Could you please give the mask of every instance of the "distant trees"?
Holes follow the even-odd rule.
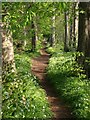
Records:
[[[6,72],[6,75],[8,71],[13,71],[13,72],[17,69],[15,69],[14,52],[16,52],[17,50],[18,53],[22,51],[22,50],[24,51],[27,44],[27,42],[29,47],[30,45],[30,48],[28,48],[30,52],[35,51],[37,43],[36,44],[36,39],[37,41],[39,34],[41,37],[42,32],[42,28],[44,31],[44,29],[41,22],[46,20],[46,18],[49,18],[48,21],[50,18],[51,16],[48,17],[47,13],[46,11],[49,4],[45,3],[32,3],[34,2],[24,3],[21,2],[17,3],[18,2],[14,3],[7,2],[2,4],[2,14],[3,12],[2,20],[3,24],[2,41],[2,52],[3,68],[3,72],[4,76]],[[45,29],[49,28],[49,30],[52,28],[48,27],[46,23],[50,23],[48,22],[44,22],[45,30],[45,32],[49,32]],[[38,21],[38,27],[37,24],[37,19]],[[43,8],[44,6],[45,10]],[[39,27],[39,31],[38,29]],[[47,15],[44,15],[45,14]]]
[[[77,23],[77,16],[78,18],[77,11],[77,4],[79,3],[75,3],[73,2],[71,3],[63,3],[65,4],[65,8],[63,8],[65,12],[64,11],[65,17],[64,19],[65,23],[65,35],[64,46],[64,50],[65,52],[73,50],[75,51],[77,47],[77,29],[79,29],[75,27],[77,26],[78,28]]]
[[[21,2],[17,3],[10,3],[6,2],[8,3],[3,3],[3,7],[2,5],[3,11],[3,21],[5,28],[2,34],[3,44],[3,58],[4,62],[6,58],[5,56],[9,56],[7,58],[8,59],[7,61],[11,60],[11,55],[12,57],[12,59],[13,63],[14,63],[14,52],[13,48],[15,47],[17,51],[18,50],[22,48],[24,51],[26,45],[30,46],[29,51],[35,51],[35,50],[37,46],[37,40],[42,39],[41,36],[46,37],[47,41],[49,41],[50,45],[51,46],[55,45],[57,40],[55,37],[62,33],[59,33],[58,31],[58,35],[57,34],[57,30],[61,31],[60,32],[63,31],[62,35],[63,37],[64,50],[65,52],[72,51],[72,50],[75,51],[76,50],[84,53],[83,61],[82,60],[78,60],[83,62],[86,64],[88,63],[84,62],[88,57],[90,57],[90,11],[90,4],[87,2],[80,2],[78,8],[78,3],[74,2],[70,3],[64,2],[56,3],[50,2],[52,3],[32,3],[34,2],[24,3]],[[57,23],[57,18],[60,18],[62,22],[63,23],[58,22],[58,26]],[[7,42],[8,49],[6,50],[4,43],[5,45],[6,43],[4,42]],[[58,29],[61,23],[64,27],[59,29]],[[58,38],[58,40],[58,42],[60,38]],[[14,45],[13,47],[13,43],[14,41]],[[15,65],[13,64],[14,66],[15,69]],[[89,66],[88,65],[84,65],[87,66]],[[86,67],[85,67],[86,69],[88,68]],[[78,26],[79,23],[79,28]],[[78,39],[77,37],[78,34]],[[79,16],[78,14],[79,12]],[[78,20],[79,18],[79,22]],[[5,30],[6,28],[6,32]]]
[[[64,9],[65,13],[64,11],[65,17],[64,19],[65,23],[65,34],[64,47],[64,51],[66,52],[70,50],[74,50],[74,51],[76,50],[81,53],[80,54],[78,57],[78,60],[77,60],[79,64],[82,64],[84,68],[85,69],[88,76],[90,77],[90,67],[89,63],[90,59],[90,3],[88,2],[79,2],[79,4],[77,3],[65,3],[67,4],[63,3],[66,5]],[[70,36],[70,37],[67,36],[71,35]],[[72,7],[69,6],[71,5]]]

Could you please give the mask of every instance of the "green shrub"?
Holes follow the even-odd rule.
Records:
[[[37,81],[36,77],[31,74],[30,65],[31,67],[31,62],[30,57],[26,54],[20,54],[22,55],[16,54],[15,57],[16,66],[17,70],[17,74],[14,76],[8,75],[10,76],[6,79],[11,79],[7,82],[3,84],[3,102],[2,106],[3,118],[51,118],[52,114],[50,110],[50,108],[49,104],[47,100],[45,91],[41,88],[40,87],[38,82]],[[11,80],[12,78],[12,81],[9,81]]]
[[[51,54],[55,54],[60,53],[63,49],[63,43],[59,41],[60,42],[56,44],[51,47],[50,48],[50,44],[47,44],[47,49],[48,47],[47,52]]]

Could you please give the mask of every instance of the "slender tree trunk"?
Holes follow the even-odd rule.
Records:
[[[73,48],[76,49],[76,36],[75,31],[75,27],[76,23],[75,25],[76,19],[76,14],[75,10],[76,6],[76,3],[73,3],[73,16],[74,14],[73,19]]]
[[[35,30],[35,26],[33,20],[32,21],[31,25],[32,33],[32,47],[31,51],[34,52],[36,47],[36,39]]]
[[[55,43],[55,14],[52,18],[52,47]]]
[[[1,20],[2,22],[1,18],[2,20],[2,15],[0,13],[0,117],[2,120],[2,43],[1,30]],[[0,5],[0,11],[2,11],[2,7]]]
[[[2,113],[1,115],[2,109],[2,43],[1,32],[1,28],[0,31],[0,118],[2,118]],[[1,27],[1,21],[0,23],[0,29]],[[1,18],[1,14],[0,16]],[[0,8],[0,10],[1,10],[1,9]]]
[[[27,33],[25,27],[24,28],[24,34],[25,38],[23,42],[23,47],[22,47],[23,49],[24,51],[27,44],[26,37]]]
[[[78,27],[79,17],[79,13],[80,12],[76,11],[76,15],[75,26],[75,34],[76,38],[75,36],[76,40],[76,48],[77,50],[78,42]],[[78,1],[76,4],[76,9],[78,9]]]
[[[2,40],[1,33],[1,29],[0,32],[0,83],[1,81],[2,69]],[[1,22],[0,24],[0,29],[1,27]]]
[[[50,44],[50,47],[54,46],[53,45],[53,40],[52,36],[54,35],[50,34],[48,40]]]
[[[72,24],[71,22],[70,29],[70,38],[69,43],[69,47],[72,48]]]
[[[86,37],[86,41],[85,54],[86,57],[90,57],[90,7],[89,3],[86,3],[86,8],[87,6],[86,12],[87,18],[85,20],[85,27],[86,25],[85,31]]]
[[[50,37],[50,41],[51,45],[49,46],[53,46],[55,43],[55,18],[56,20],[55,11],[55,5],[53,3],[53,15],[51,19],[52,25],[51,29],[51,33],[52,33]]]
[[[73,32],[73,16],[72,18],[73,10],[73,4],[71,4],[70,8],[71,6],[70,11],[70,15],[69,13],[70,17],[70,27],[69,34],[70,36],[69,39],[70,37],[69,42],[69,47],[72,51],[72,44]]]
[[[68,25],[67,20],[68,22],[68,16],[66,11],[65,13],[65,35],[64,46],[64,50],[66,53],[69,49],[68,48]]]
[[[36,17],[35,15],[34,19],[33,23],[34,21],[35,30],[36,42],[38,39],[38,32],[37,19],[37,15]]]

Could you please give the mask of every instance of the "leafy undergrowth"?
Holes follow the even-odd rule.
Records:
[[[45,91],[41,88],[40,87],[35,76],[31,75],[30,69],[31,63],[30,56],[29,58],[28,54],[20,54],[22,55],[16,54],[15,57],[17,72],[17,74],[16,75],[10,74],[6,77],[6,81],[3,85],[3,97],[2,112],[3,118],[36,118],[51,118],[52,114],[50,110],[49,103],[47,102],[46,95]]]
[[[29,42],[25,47],[23,44],[18,47],[17,48],[18,44],[18,40],[15,40],[14,42],[15,46],[14,44],[14,50],[15,54],[19,54],[17,53],[22,54],[28,54],[28,56],[32,57],[30,56],[35,57],[36,57],[40,55],[40,49],[43,47],[41,43],[42,43],[41,40],[38,40],[35,50],[36,51],[32,51],[32,47],[30,46],[31,42]],[[22,41],[21,41],[22,43],[24,42]],[[16,45],[16,43],[17,43],[17,44]]]
[[[47,44],[47,50],[46,51],[52,55],[54,54],[61,53],[59,52],[63,50],[63,43],[61,41],[60,43],[56,43],[58,44],[52,47],[50,47],[50,44]]]
[[[80,65],[79,67],[77,63],[76,63],[74,55],[70,52],[66,53],[60,52],[61,53],[53,54],[53,55],[50,59],[49,65],[47,69],[48,70],[47,75],[48,79],[55,88],[60,97],[62,97],[72,108],[72,114],[73,114],[78,118],[90,118],[90,82],[87,78],[85,74],[84,74],[85,72]],[[51,50],[50,52],[52,52]]]

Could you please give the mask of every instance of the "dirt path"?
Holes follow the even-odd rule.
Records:
[[[72,115],[71,115],[69,106],[65,105],[61,99],[57,97],[57,96],[52,86],[50,86],[50,85],[46,79],[45,78],[46,75],[45,70],[48,64],[48,63],[50,56],[50,55],[45,52],[45,48],[43,48],[43,50],[42,48],[40,52],[41,54],[42,55],[36,58],[32,59],[32,73],[37,77],[41,80],[40,81],[42,88],[46,91],[47,97],[51,107],[51,111],[52,110],[54,114],[54,118],[52,118],[52,120],[62,118],[72,118]]]

